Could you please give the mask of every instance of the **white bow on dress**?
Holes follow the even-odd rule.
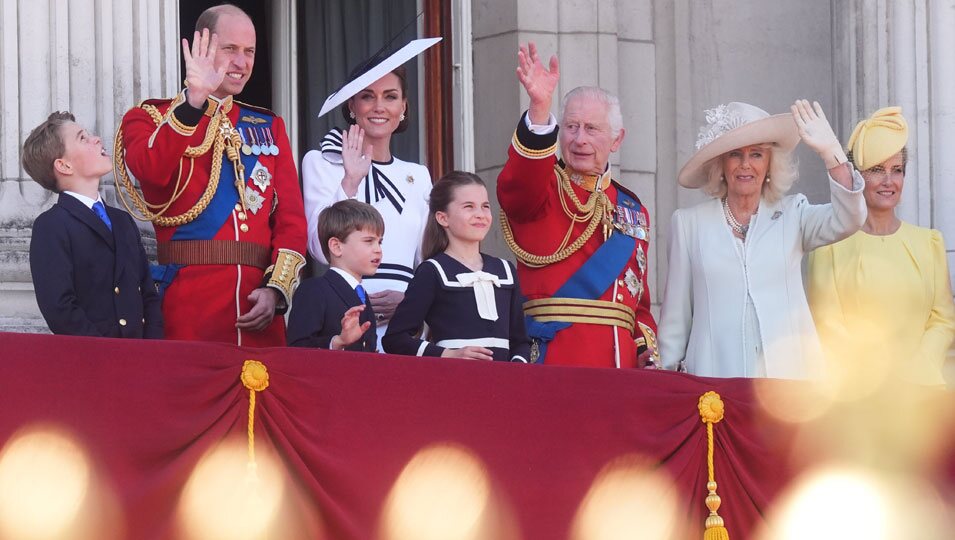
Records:
[[[500,287],[500,281],[497,275],[481,271],[475,272],[457,274],[456,277],[459,283],[464,286],[473,288],[475,299],[478,309],[479,316],[483,319],[493,321],[498,320],[494,287]]]

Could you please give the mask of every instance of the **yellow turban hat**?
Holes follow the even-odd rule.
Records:
[[[882,163],[900,151],[905,147],[908,137],[908,129],[906,121],[901,112],[901,107],[894,106],[879,109],[870,117],[857,124],[849,140],[847,150],[852,153],[853,161],[858,169],[863,171]]]

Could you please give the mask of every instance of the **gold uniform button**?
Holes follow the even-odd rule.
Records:
[[[242,209],[242,208],[241,204],[237,203],[235,206],[235,210],[237,211],[241,211]]]
[[[622,301],[624,298],[625,297],[621,294],[617,294],[617,297],[616,297],[618,301]]]
[[[239,228],[241,232],[248,232],[249,228],[248,224],[242,223]]]
[[[117,295],[121,294],[120,293],[120,289],[119,287],[115,287],[114,289],[114,293]]]
[[[625,284],[623,280],[618,280],[618,286],[624,286]]]
[[[127,323],[126,319],[122,318],[118,321],[121,326],[126,326],[127,324]]]
[[[247,215],[245,212],[241,212],[241,210],[238,214],[238,219],[243,221],[247,219]]]

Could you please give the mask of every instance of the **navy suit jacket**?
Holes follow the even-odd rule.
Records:
[[[61,194],[55,205],[34,220],[30,250],[30,265],[37,303],[51,331],[55,334],[134,338],[163,338],[163,325],[159,297],[150,274],[148,262],[136,224],[128,213],[106,205],[113,231],[88,207],[71,195]]]
[[[341,332],[341,319],[348,309],[362,304],[356,292],[341,275],[330,269],[322,276],[304,280],[294,294],[286,335],[288,345],[298,347],[311,347],[328,349],[332,338]],[[371,321],[371,325],[360,339],[345,349],[351,351],[376,352],[377,342],[375,316],[370,302],[366,306],[360,317],[360,323]]]

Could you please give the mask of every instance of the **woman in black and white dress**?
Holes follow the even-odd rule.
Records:
[[[367,276],[363,282],[377,317],[379,345],[396,307],[400,302],[420,260],[420,245],[428,213],[428,197],[433,184],[427,167],[398,159],[391,152],[391,136],[406,130],[408,109],[406,73],[403,67],[397,67],[348,98],[341,106],[341,113],[350,125],[347,131],[332,129],[322,140],[320,150],[311,150],[305,155],[302,165],[303,191],[308,228],[308,250],[316,260],[325,263],[317,233],[318,214],[325,208],[340,200],[354,198],[372,205],[383,215],[385,227],[382,262],[375,276]],[[369,70],[360,68],[352,74],[352,80],[374,69]]]

